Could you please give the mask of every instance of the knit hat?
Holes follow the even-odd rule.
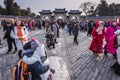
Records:
[[[33,38],[31,40],[31,49],[35,50],[37,47],[41,45],[41,44],[37,39]]]

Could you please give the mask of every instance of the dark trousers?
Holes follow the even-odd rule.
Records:
[[[12,44],[14,44],[14,47],[17,52],[17,46],[16,48],[15,40],[11,38],[7,38],[8,50],[8,51],[12,51],[13,47]]]
[[[19,59],[23,58],[22,57],[22,50],[19,50],[18,53]]]
[[[55,42],[51,42],[47,44],[47,46],[49,49],[52,45],[54,49],[55,47]]]
[[[74,42],[78,44],[77,37],[79,36],[75,35],[74,36]]]
[[[94,28],[89,28],[88,31],[87,35],[90,35],[90,37],[93,29]]]
[[[73,32],[73,28],[69,28],[69,34],[70,36]]]

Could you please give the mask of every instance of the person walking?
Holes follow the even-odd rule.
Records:
[[[79,22],[77,22],[74,27],[73,30],[74,39],[74,43],[76,43],[78,45],[79,44],[77,39],[79,34]]]

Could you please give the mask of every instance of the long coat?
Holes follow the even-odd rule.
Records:
[[[28,41],[24,42],[21,40],[19,38],[17,34],[17,27],[13,27],[15,28],[11,31],[10,35],[14,40],[15,38],[16,47],[17,45],[17,50],[22,50],[24,45],[24,44]],[[21,37],[25,38],[29,38],[27,37],[28,35],[28,31],[26,27],[24,27],[26,26],[22,27],[22,30],[23,36]]]
[[[98,54],[103,52],[103,47],[102,44],[103,46],[103,41],[105,33],[104,27],[102,30],[102,34],[98,34],[98,32],[96,32],[97,28],[97,27],[93,29],[92,34],[92,41],[90,45],[89,49],[94,52],[97,52]],[[97,23],[96,23],[97,25],[99,24]]]
[[[59,37],[59,25],[53,24],[52,29],[54,33],[54,38],[57,39],[55,38]]]
[[[116,50],[112,44],[111,46],[112,43],[110,42],[114,42],[111,40],[113,39],[115,30],[114,29],[112,26],[109,26],[106,30],[105,37],[106,43],[106,47],[105,48],[107,52],[112,54],[116,54]],[[117,27],[117,29],[120,29],[120,27]]]
[[[73,34],[74,36],[78,36],[79,32],[79,28],[78,25],[75,25],[73,29]]]
[[[117,50],[117,56],[118,62],[120,65],[120,46],[117,48],[116,52]],[[118,45],[120,45],[120,35],[117,37],[118,41],[118,43],[117,41]]]

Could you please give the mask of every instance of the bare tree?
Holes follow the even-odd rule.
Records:
[[[80,9],[86,14],[87,17],[88,11],[89,13],[92,9],[93,11],[96,5],[94,2],[85,2],[81,4],[79,8]]]

